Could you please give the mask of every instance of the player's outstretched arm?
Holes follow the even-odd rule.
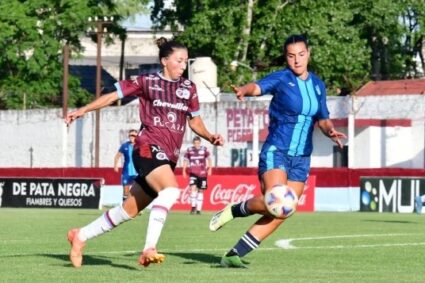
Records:
[[[261,94],[261,90],[259,86],[255,83],[249,83],[247,84],[239,87],[234,85],[231,85],[232,88],[238,100],[243,101],[245,96],[257,96]]]
[[[76,110],[69,113],[65,119],[65,123],[66,123],[68,127],[72,122],[78,118],[83,116],[86,113],[95,110],[100,109],[106,106],[110,105],[114,102],[119,98],[117,92],[113,92],[101,96],[95,100],[84,106]]]
[[[217,146],[221,146],[224,144],[224,140],[222,136],[219,134],[211,134],[206,128],[200,116],[195,116],[188,120],[189,127],[199,136],[208,141],[212,144]]]

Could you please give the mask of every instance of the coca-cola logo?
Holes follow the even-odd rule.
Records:
[[[254,195],[252,192],[255,190],[256,186],[252,184],[239,184],[234,188],[224,188],[221,184],[217,184],[212,190],[210,197],[210,202],[212,205],[223,204],[225,205],[229,203],[238,203],[249,199],[253,197]]]
[[[190,194],[191,190],[189,185],[182,190],[181,189],[180,197],[177,201],[176,203],[185,204],[190,204]]]

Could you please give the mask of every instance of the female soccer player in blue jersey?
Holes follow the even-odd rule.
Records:
[[[107,211],[97,219],[82,228],[71,229],[68,233],[68,239],[71,245],[70,260],[74,267],[81,267],[83,259],[83,250],[88,240],[105,233],[125,222],[132,219],[155,199],[151,209],[144,248],[139,258],[139,263],[145,267],[152,263],[161,263],[166,256],[157,252],[157,245],[169,210],[179,197],[180,193],[174,171],[179,156],[182,142],[187,125],[199,136],[216,145],[222,145],[224,141],[221,135],[210,133],[206,128],[200,115],[200,107],[195,84],[182,76],[188,61],[188,52],[185,46],[177,42],[162,38],[158,41],[159,51],[159,58],[164,71],[152,74],[141,75],[131,80],[119,81],[116,85],[117,91],[103,95],[87,105],[69,113],[64,121],[69,124],[86,113],[109,105],[117,100],[126,96],[135,95],[139,97],[141,129],[137,137],[133,153],[133,162],[138,174],[127,198],[124,203]]]
[[[263,193],[277,184],[285,184],[294,189],[299,197],[303,194],[305,182],[308,177],[310,168],[310,158],[313,147],[312,142],[312,133],[316,122],[323,133],[335,142],[338,146],[342,147],[341,138],[347,138],[344,134],[335,130],[330,119],[326,103],[326,93],[325,84],[314,74],[308,71],[310,52],[306,38],[300,35],[291,35],[284,43],[283,50],[288,68],[274,72],[254,83],[249,83],[241,87],[233,87],[238,99],[243,100],[245,96],[258,96],[269,93],[273,96],[269,108],[270,123],[268,136],[261,150],[258,171]],[[271,216],[266,209],[263,194],[234,205],[230,204],[224,209],[213,216],[210,222],[210,231],[216,231],[236,217],[245,217],[256,213],[263,215],[241,238],[231,250],[224,255],[220,264],[225,267],[246,267],[240,259],[259,246],[261,242],[280,226],[285,221]]]

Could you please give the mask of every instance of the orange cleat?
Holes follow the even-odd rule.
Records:
[[[165,255],[157,253],[157,252],[156,248],[148,248],[142,252],[139,258],[139,264],[144,266],[145,267],[149,266],[150,263],[162,263],[165,259]]]
[[[85,242],[78,239],[78,234],[80,230],[81,229],[75,228],[77,229],[72,229],[68,231],[68,235],[67,236],[69,241],[71,245],[71,249],[69,255],[70,260],[73,266],[77,268],[81,267],[82,263],[83,254],[83,250],[85,246]]]

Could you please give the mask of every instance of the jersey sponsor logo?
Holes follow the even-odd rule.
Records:
[[[152,90],[163,92],[164,91],[161,87],[157,85],[152,85],[154,86],[149,86],[149,89]]]
[[[175,103],[165,102],[159,99],[157,99],[153,101],[153,106],[158,107],[169,108],[184,111],[186,112],[188,110],[188,106],[183,103]]]
[[[176,91],[176,96],[182,99],[189,99],[190,95],[190,91],[188,89],[184,88],[178,88]]]
[[[176,123],[177,117],[175,114],[176,113],[169,112],[167,115],[167,120],[169,121],[163,121],[161,117],[159,116],[155,116],[153,117],[153,121],[155,126],[168,128],[169,130],[173,132],[180,133],[184,132],[185,128],[185,120],[183,124]]]
[[[155,80],[160,80],[160,78],[156,76],[151,74],[151,76],[150,74],[147,78],[146,76],[146,80],[152,80],[157,81]]]
[[[156,155],[156,159],[159,160],[168,160],[168,158],[164,152],[158,152]]]
[[[168,112],[170,113],[167,113],[167,118],[170,122],[174,123],[175,121],[176,123],[177,117],[176,113],[172,112]]]

